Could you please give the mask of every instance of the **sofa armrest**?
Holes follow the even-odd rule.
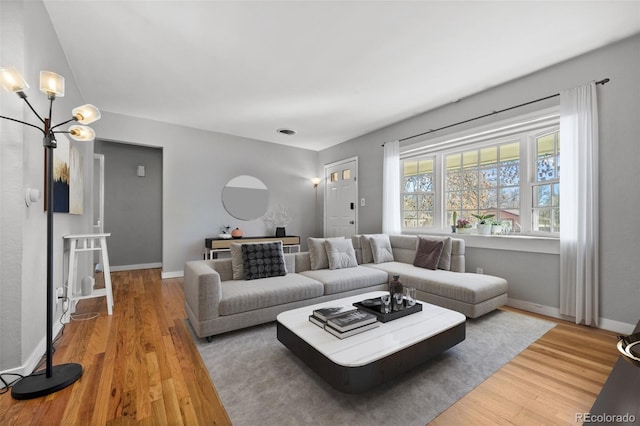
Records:
[[[185,302],[196,316],[198,321],[204,321],[212,319],[219,316],[219,305],[222,296],[221,285],[221,281],[219,273],[210,266],[211,261],[200,261],[190,261],[185,263],[184,278],[184,288]]]

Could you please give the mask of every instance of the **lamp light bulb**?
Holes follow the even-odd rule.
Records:
[[[8,92],[19,92],[29,88],[29,86],[24,79],[19,71],[14,67],[8,67],[0,68],[0,83],[4,89]]]
[[[69,134],[72,139],[79,141],[89,141],[95,139],[95,134],[94,130],[87,126],[75,125],[69,126]]]
[[[44,93],[50,96],[64,97],[65,89],[65,82],[64,77],[56,73],[49,71],[40,71],[40,90]]]
[[[81,106],[77,107],[72,110],[72,114],[74,118],[77,121],[82,124],[89,124],[100,119],[101,118],[101,114],[98,108],[91,104],[86,104]]]
[[[310,179],[315,189],[320,183],[322,178],[316,177]]]

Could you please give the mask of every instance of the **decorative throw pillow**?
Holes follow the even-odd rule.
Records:
[[[329,269],[338,269],[354,267],[358,266],[352,242],[350,239],[337,239],[339,240],[330,239],[324,242],[328,259]]]
[[[328,240],[343,240],[345,237],[325,238],[317,238],[309,237],[307,240],[310,259],[310,264],[311,270],[326,269],[330,266],[329,265],[326,250],[324,242]]]
[[[244,273],[242,255],[241,248],[242,244],[238,243],[230,243],[230,251],[232,263],[232,268],[233,280],[240,280],[244,279]]]
[[[440,258],[438,265],[438,269],[450,270],[451,261],[452,241],[451,237],[445,237],[423,236],[419,236],[417,242],[418,245],[420,238],[428,239],[432,241],[443,241],[444,243],[443,249]]]
[[[437,270],[444,245],[444,241],[436,241],[422,237],[418,237],[418,242],[415,259],[413,265],[419,267],[433,270]]]
[[[371,248],[370,239],[372,237],[384,236],[386,234],[366,234],[361,236],[362,263],[364,264],[369,263],[373,263],[374,260]]]
[[[388,235],[380,235],[370,236],[369,239],[373,257],[374,264],[387,262],[394,261],[394,258],[392,250],[390,241]]]
[[[241,249],[243,262],[244,278],[247,280],[286,275],[287,272],[285,267],[283,250],[281,240],[276,242],[249,244],[242,244]]]

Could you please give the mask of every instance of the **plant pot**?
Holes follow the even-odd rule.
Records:
[[[492,234],[497,235],[501,234],[503,233],[503,229],[502,225],[493,225],[491,230]]]
[[[457,230],[456,226],[451,226],[452,233],[456,233],[456,228]]]
[[[478,224],[477,226],[478,234],[483,235],[490,235],[492,226],[491,224]]]
[[[471,232],[471,228],[457,228],[457,233],[460,234],[470,234]]]
[[[286,236],[286,231],[284,227],[276,227],[275,237],[282,237]]]

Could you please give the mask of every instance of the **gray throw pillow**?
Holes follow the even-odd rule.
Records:
[[[369,239],[371,247],[374,263],[378,264],[379,263],[394,261],[394,258],[390,241],[388,235],[380,235],[378,236],[370,236]]]
[[[444,245],[443,248],[442,253],[439,260],[438,269],[449,270],[451,269],[451,261],[452,241],[451,237],[446,237],[424,236],[418,236],[417,246],[421,237],[433,241],[443,241]]]
[[[248,280],[286,275],[287,272],[285,267],[283,250],[281,240],[276,242],[249,244],[242,244],[241,249],[243,262],[244,278]]]
[[[415,259],[413,265],[419,267],[433,270],[437,270],[444,245],[444,241],[436,241],[422,237],[418,237],[417,249]]]
[[[328,259],[329,269],[333,270],[338,269],[354,267],[358,266],[355,253],[351,239],[342,239],[338,240],[330,239],[324,242]]]
[[[317,238],[309,237],[307,240],[308,248],[310,259],[310,264],[311,270],[325,269],[329,268],[328,257],[327,258],[326,248],[324,244],[325,240],[343,240],[345,237],[325,238]]]

